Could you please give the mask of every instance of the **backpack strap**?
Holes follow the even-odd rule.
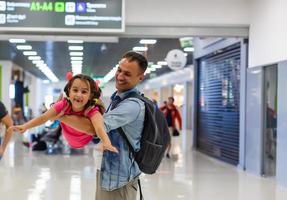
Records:
[[[124,99],[133,98],[137,98],[141,100],[142,100],[143,97],[144,96],[136,92],[131,92],[120,101],[119,101],[112,105],[114,106],[112,106],[113,108],[117,107],[117,106],[120,102],[126,100]],[[135,152],[126,135],[122,128],[123,127],[120,127],[116,130],[118,130],[122,137],[126,140],[129,147],[132,153],[135,155]]]
[[[111,110],[112,110],[118,106],[118,104],[126,99],[133,97],[136,98],[143,100],[143,93],[142,95],[137,93],[138,92],[130,92],[129,94],[122,99],[118,100],[113,100],[108,107],[107,111],[106,112],[111,108]],[[115,95],[116,97],[116,93],[115,92],[112,96],[112,99]]]
[[[140,179],[138,179],[138,182],[140,194],[140,200],[144,200],[141,186]]]

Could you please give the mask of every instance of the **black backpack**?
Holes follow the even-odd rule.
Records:
[[[170,142],[170,136],[167,123],[165,118],[162,112],[158,108],[154,102],[147,98],[135,92],[132,92],[126,96],[123,100],[131,97],[139,99],[145,103],[145,116],[142,134],[140,142],[140,147],[139,151],[135,152],[128,140],[122,128],[118,128],[118,130],[122,136],[127,142],[131,151],[132,151],[136,161],[141,171],[146,174],[151,174],[155,173],[161,162],[163,158],[168,145]],[[118,102],[112,107],[114,108],[121,102]]]

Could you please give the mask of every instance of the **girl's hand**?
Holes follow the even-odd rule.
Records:
[[[103,148],[104,150],[108,150],[115,153],[118,153],[118,151],[114,146],[113,147],[111,143],[103,143]]]
[[[24,126],[26,125],[19,125],[17,126],[11,126],[8,130],[9,132],[12,128],[13,131],[17,131],[22,134],[28,129]]]

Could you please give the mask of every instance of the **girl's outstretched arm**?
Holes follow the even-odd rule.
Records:
[[[2,145],[0,147],[0,160],[1,158],[4,153],[8,143],[9,143],[10,140],[12,136],[13,132],[12,130],[8,131],[9,127],[13,126],[13,121],[9,115],[7,113],[6,116],[2,118],[1,122],[6,126],[6,131],[3,141]]]
[[[52,108],[51,108],[43,114],[38,117],[35,118],[22,125],[16,126],[12,126],[10,129],[16,130],[20,132],[20,133],[24,133],[26,130],[40,125],[51,119],[55,118],[57,115],[56,111]]]
[[[103,144],[104,149],[114,152],[118,153],[118,150],[113,146],[112,145],[110,140],[104,128],[104,124],[102,115],[98,112],[91,117],[91,121],[95,130],[95,131],[97,135],[101,140]]]

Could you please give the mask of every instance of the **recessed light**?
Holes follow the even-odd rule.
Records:
[[[35,51],[23,51],[23,54],[26,56],[36,56],[37,54],[37,52]]]
[[[32,48],[32,46],[28,45],[18,45],[15,47],[19,50],[31,50]]]
[[[81,60],[73,60],[72,59],[71,64],[82,64],[84,62]]]
[[[78,60],[76,61],[83,60],[83,57],[71,57],[72,62],[73,61]]]
[[[76,51],[82,51],[83,50],[83,46],[69,46],[69,50],[73,51],[76,50],[74,51],[78,50]]]
[[[133,47],[133,51],[147,51],[149,49],[146,47]]]
[[[66,42],[74,44],[78,44],[83,43],[83,40],[69,40]]]
[[[29,56],[28,59],[31,60],[41,60],[41,57],[39,56]]]
[[[193,52],[194,51],[194,47],[185,47],[184,50],[186,52]]]
[[[46,63],[42,60],[33,60],[32,63],[35,64],[43,64]]]
[[[51,82],[48,80],[45,80],[41,81],[45,84],[47,84]]]
[[[44,67],[48,67],[47,64],[43,63],[44,64],[36,64],[36,67],[40,68]]]
[[[24,43],[27,41],[24,39],[9,39],[9,42],[12,43]]]
[[[162,68],[162,65],[151,65],[151,68],[153,68],[157,69]]]
[[[155,44],[157,41],[158,40],[152,39],[141,39],[140,42],[140,44]]]
[[[70,52],[70,56],[83,56],[83,52]]]

